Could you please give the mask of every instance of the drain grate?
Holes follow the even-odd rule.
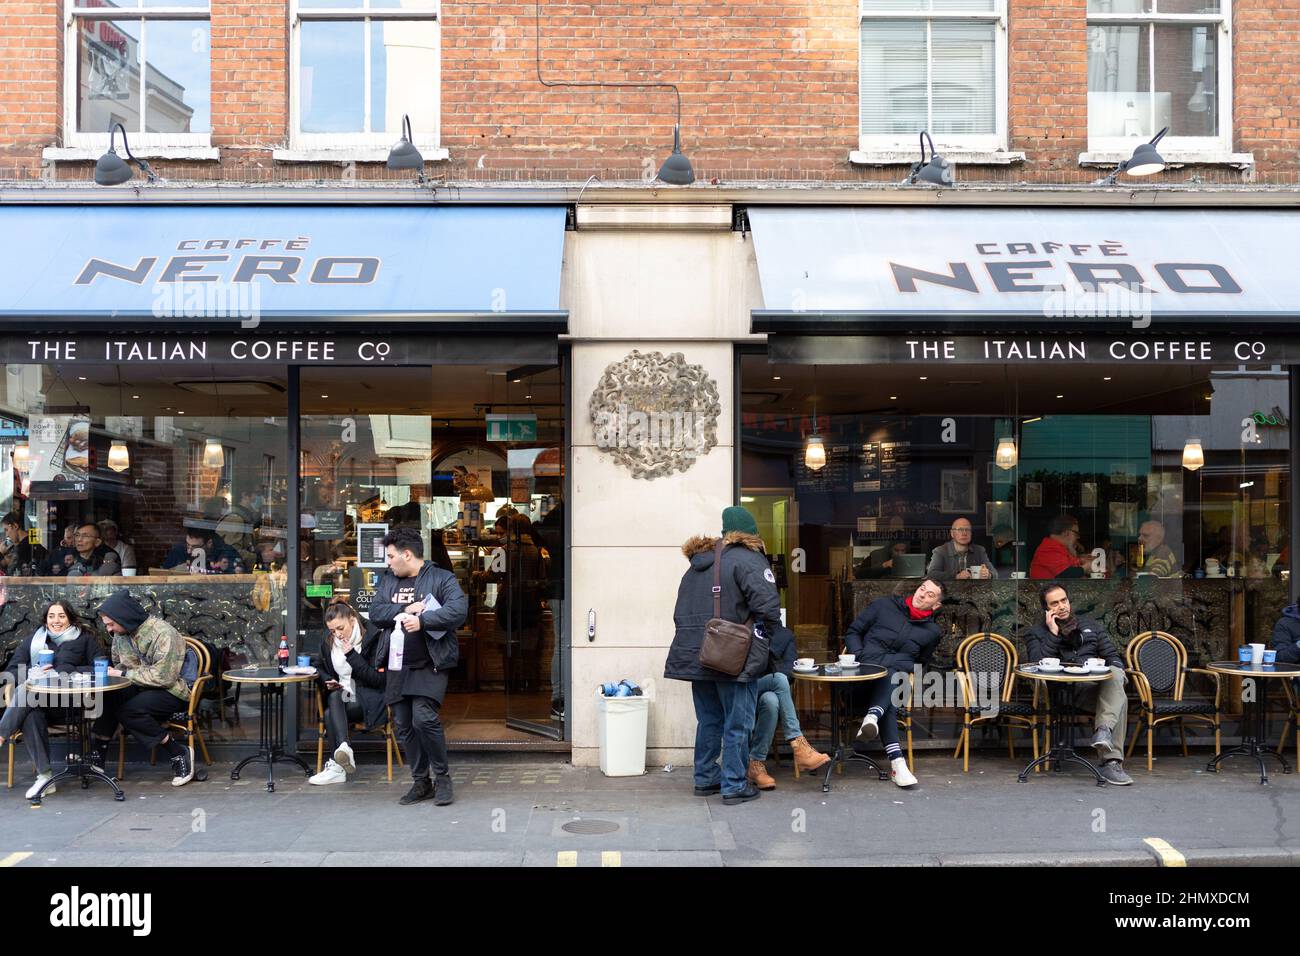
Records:
[[[617,832],[620,828],[620,824],[612,821],[593,819],[571,821],[562,825],[561,829],[568,833],[582,835],[599,835]]]

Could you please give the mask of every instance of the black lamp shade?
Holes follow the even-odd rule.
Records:
[[[404,138],[391,148],[386,167],[391,170],[422,170],[424,165],[423,157],[410,140]]]
[[[695,176],[691,164],[681,151],[679,127],[674,127],[674,147],[672,153],[666,160],[658,172],[657,178],[664,183],[674,185],[689,185],[695,181]]]
[[[94,178],[95,184],[107,186],[122,184],[130,180],[133,174],[129,166],[116,153],[111,146],[109,151],[100,157],[96,164]]]
[[[1143,143],[1136,147],[1132,156],[1124,170],[1130,176],[1141,176],[1152,175],[1162,171],[1165,167],[1165,162],[1155,147],[1150,143]]]
[[[951,186],[954,182],[954,176],[952,163],[944,157],[932,155],[930,160],[918,171],[918,179],[929,184],[940,186]]]

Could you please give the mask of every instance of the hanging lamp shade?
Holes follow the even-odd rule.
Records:
[[[224,467],[224,450],[220,442],[215,438],[208,438],[205,444],[203,456],[203,463],[204,467],[217,469]]]
[[[1189,437],[1185,443],[1182,455],[1182,466],[1190,471],[1196,471],[1205,464],[1204,451],[1199,437]]]
[[[22,442],[14,445],[13,460],[13,466],[16,471],[23,472],[27,470],[30,462],[30,449],[27,442]]]
[[[998,467],[1004,470],[1011,470],[1018,462],[1018,450],[1014,438],[1010,436],[1003,436],[999,441],[995,453],[995,462]]]
[[[112,470],[119,473],[124,472],[130,468],[129,452],[125,442],[120,440],[112,440],[107,460],[107,466]]]
[[[824,467],[827,461],[825,448],[823,439],[820,435],[814,434],[807,439],[804,455],[805,466],[812,471],[817,471]]]

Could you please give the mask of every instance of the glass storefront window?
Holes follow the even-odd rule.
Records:
[[[271,660],[284,629],[288,430],[285,370],[216,366],[218,367],[7,365],[0,391],[0,512],[10,516],[0,549],[1,647],[5,654],[36,631],[44,607],[55,598],[65,598],[108,647],[109,641],[93,610],[111,593],[122,586],[183,633],[209,645],[215,670]],[[202,705],[208,742],[257,736],[256,697],[237,701],[229,686],[224,697],[215,681]]]
[[[990,629],[1016,641],[1041,615],[1037,590],[1047,578],[1065,581],[1077,611],[1100,619],[1120,649],[1145,629],[1168,630],[1187,646],[1193,665],[1234,656],[1241,643],[1265,642],[1288,597],[1290,565],[1289,381],[1283,368],[1098,365],[1093,364],[822,366],[771,363],[765,354],[745,354],[742,358],[741,493],[777,561],[784,605],[802,656],[834,657],[848,623],[869,601],[931,571],[951,579],[940,621],[946,630],[935,663],[951,662],[957,643],[969,634]],[[980,548],[997,577],[970,581],[973,550]],[[813,437],[820,438],[826,459],[806,453]]]

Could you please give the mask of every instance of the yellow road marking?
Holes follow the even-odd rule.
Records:
[[[556,867],[577,867],[577,851],[557,851]]]
[[[1184,856],[1170,845],[1167,841],[1160,838],[1149,837],[1144,840],[1156,853],[1162,867],[1180,867],[1185,868],[1187,864]]]
[[[601,863],[602,867],[621,867],[621,851],[602,851],[601,858]]]
[[[0,859],[0,868],[5,868],[14,866],[31,856],[32,852],[14,852]]]

